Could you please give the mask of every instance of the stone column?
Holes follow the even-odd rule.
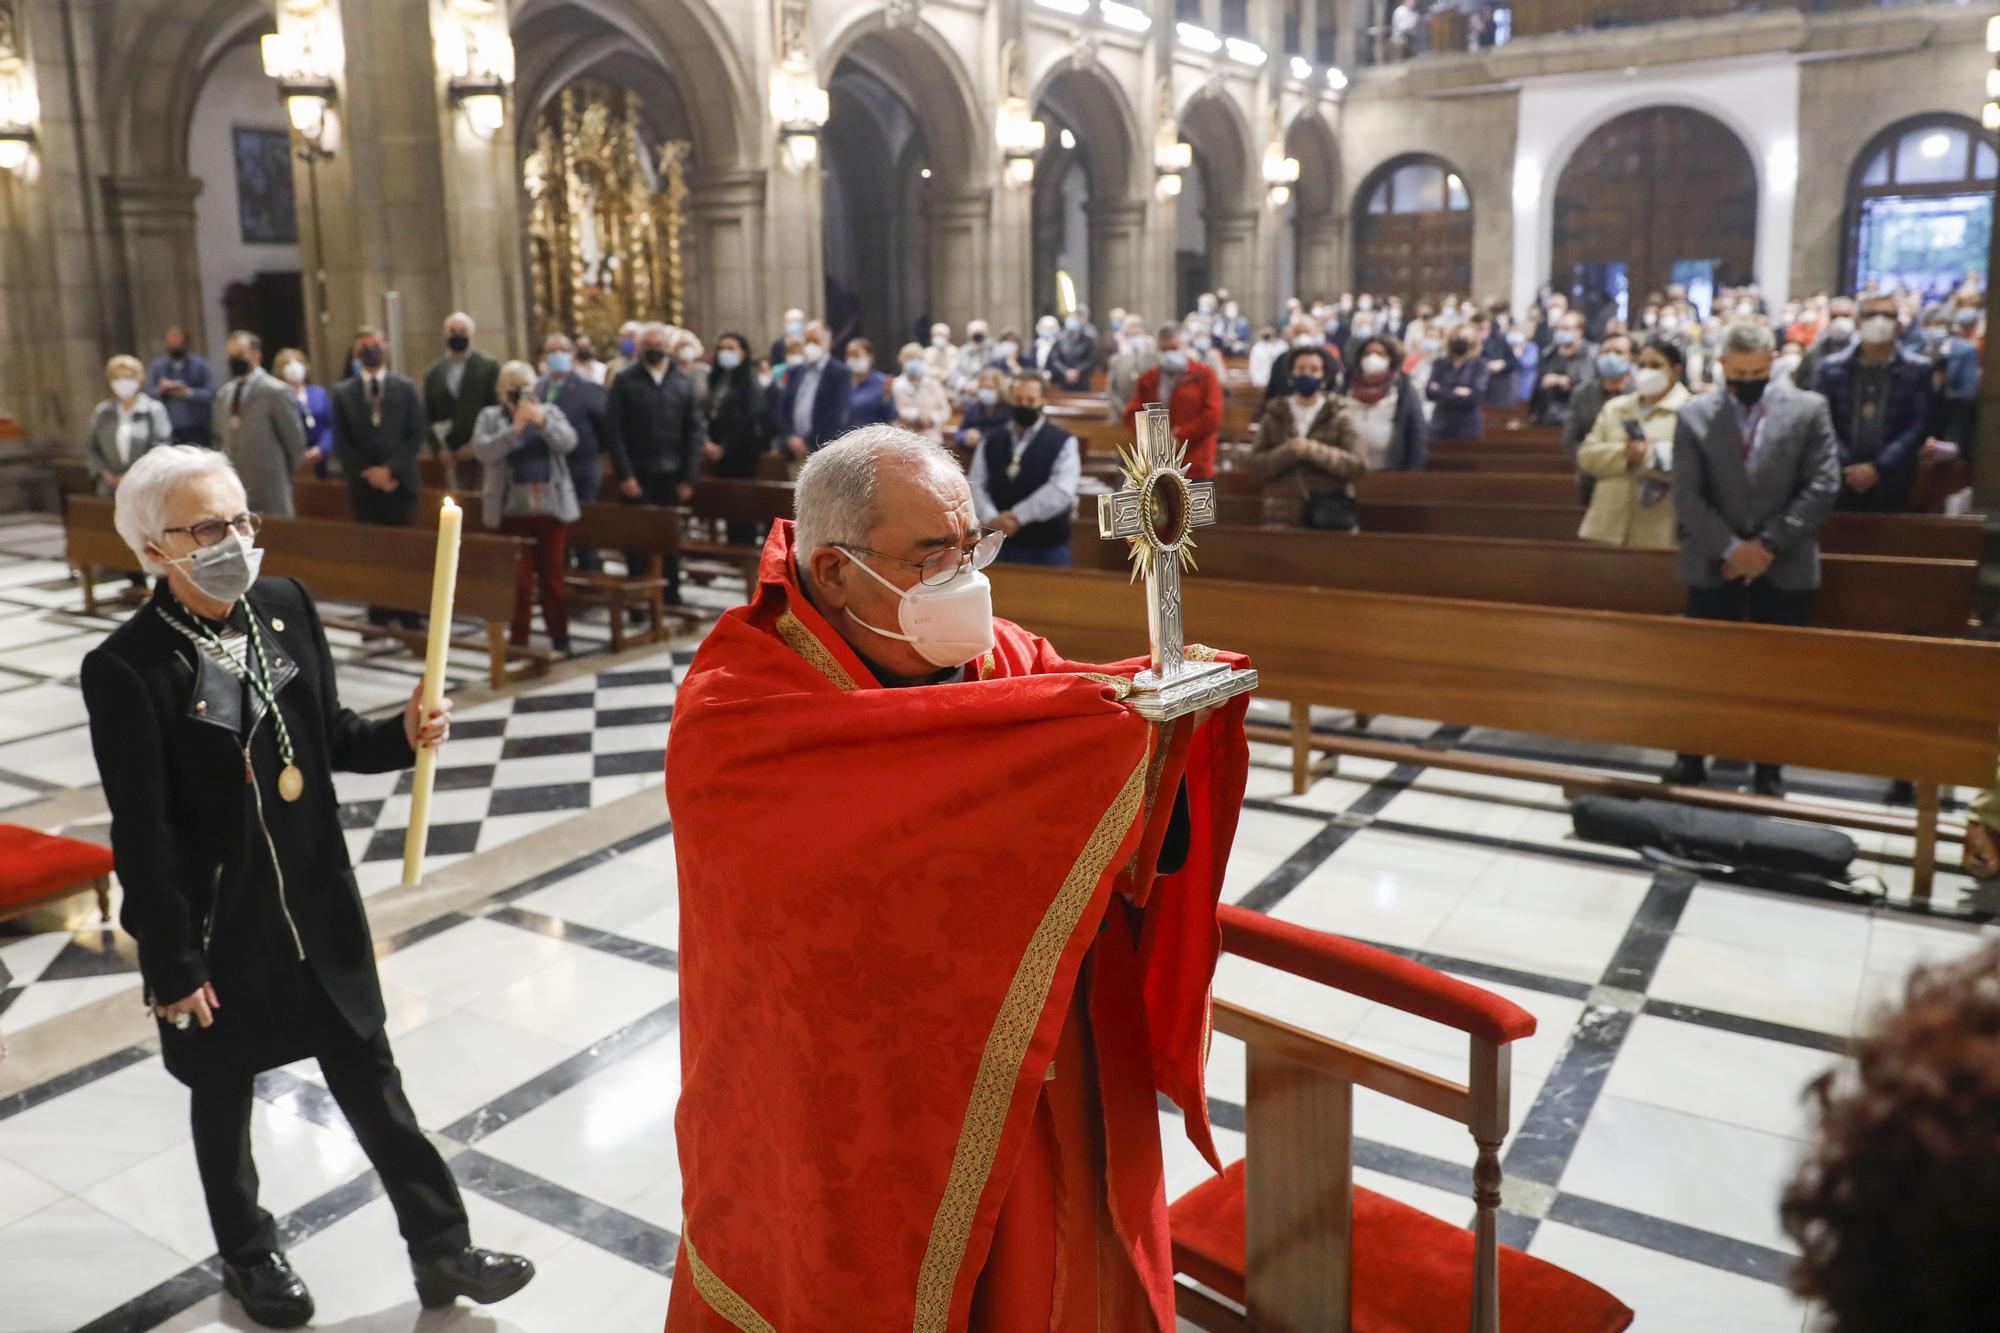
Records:
[[[186,329],[191,348],[208,346],[207,318],[221,318],[221,312],[203,310],[198,261],[195,202],[204,182],[182,175],[141,177],[117,176],[104,178],[103,188],[112,234],[118,239],[114,265],[121,302],[115,317],[119,331],[148,360],[165,327],[178,323]]]
[[[1314,292],[1336,292],[1346,285],[1341,278],[1342,225],[1336,214],[1299,217],[1297,224],[1297,270],[1295,294],[1308,301]]]
[[[1114,307],[1135,309],[1152,316],[1145,304],[1146,278],[1144,274],[1147,204],[1144,199],[1088,204],[1086,211],[1089,226],[1093,296],[1092,316],[1101,322],[1105,312]]]
[[[725,330],[737,330],[756,341],[772,324],[766,324],[759,262],[767,171],[757,170],[698,173],[689,178],[688,220],[684,244],[688,324],[708,343]]]
[[[1261,311],[1272,304],[1263,291],[1269,284],[1269,264],[1262,261],[1263,209],[1225,210],[1212,209],[1205,215],[1212,271],[1210,287],[1225,286],[1244,309]]]
[[[931,292],[932,317],[960,328],[970,319],[983,316],[991,322],[996,336],[1002,327],[1017,320],[1026,307],[1025,274],[1021,265],[1026,256],[1018,257],[1011,278],[1015,289],[1003,299],[995,275],[988,270],[994,254],[987,235],[997,210],[991,189],[970,189],[931,201]]]
[[[783,310],[794,305],[806,311],[809,318],[824,313],[825,281],[822,229],[822,184],[818,160],[801,172],[783,161],[782,151],[771,148],[778,165],[762,173],[764,185],[763,234],[763,262],[759,270],[757,308],[763,313],[757,328],[766,333],[781,329]]]
[[[992,223],[982,263],[987,289],[985,304],[995,331],[1007,324],[1019,329],[1025,339],[1030,336],[1039,299],[1051,299],[1051,294],[1033,289],[1032,234],[1033,188],[1009,183],[1003,175],[997,185],[985,191],[992,201]],[[947,289],[933,286],[934,294]]]

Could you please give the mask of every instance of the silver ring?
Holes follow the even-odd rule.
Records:
[[[174,1016],[173,1023],[174,1027],[178,1030],[186,1030],[190,1027],[192,1020],[190,1015],[184,1014]]]

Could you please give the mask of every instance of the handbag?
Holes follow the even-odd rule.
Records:
[[[1307,494],[1304,498],[1303,517],[1305,526],[1310,529],[1334,531],[1353,531],[1359,528],[1358,502],[1355,496],[1344,490],[1327,490]]]

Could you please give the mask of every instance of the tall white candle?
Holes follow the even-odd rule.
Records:
[[[441,502],[424,674],[421,697],[422,717],[426,722],[442,700],[449,647],[463,513],[449,495]],[[435,747],[418,750],[413,781],[409,823],[406,833],[402,881],[405,886],[420,883],[428,830],[437,755]]]

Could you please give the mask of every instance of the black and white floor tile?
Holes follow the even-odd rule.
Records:
[[[1275,916],[1365,939],[1490,988],[1534,1013],[1539,1030],[1515,1049],[1503,1238],[1599,1282],[1638,1309],[1640,1333],[1801,1333],[1809,1314],[1783,1287],[1794,1250],[1776,1223],[1776,1196],[1803,1149],[1802,1092],[1916,964],[1976,948],[1981,928],[1896,907],[1834,904],[1696,882],[1572,838],[1559,791],[1531,784],[1355,760],[1293,797],[1286,753],[1260,744],[1224,896]],[[268,1203],[283,1218],[288,1249],[320,1299],[319,1325],[359,1333],[437,1326],[489,1330],[658,1329],[680,1216],[672,1115],[678,1082],[677,910],[671,830],[663,824],[389,941],[381,967],[399,1059],[420,1118],[453,1160],[482,1242],[530,1252],[544,1276],[518,1298],[484,1313],[419,1319],[388,1207],[310,1062],[265,1076],[255,1133]],[[182,1091],[140,1047],[0,1102],[0,1333],[242,1327],[223,1297],[195,1180]],[[444,772],[454,857],[474,853],[660,780],[659,750],[683,656],[579,679],[466,712]],[[1356,1105],[1359,1182],[1460,1223],[1469,1219],[1473,1145],[1462,1129],[1362,1091]],[[1427,1070],[1463,1077],[1463,1041],[1454,1031],[1227,959],[1216,993]],[[130,988],[129,944],[114,932],[0,938],[0,1025],[47,1021],[68,1006],[36,998],[51,987]],[[395,779],[343,781],[340,794],[365,885],[377,892],[391,879],[406,798]],[[1226,1155],[1242,1152],[1243,1049],[1218,1037],[1211,1060],[1211,1110]],[[1907,895],[1908,846],[1881,838],[1864,843],[1865,869]],[[1160,1114],[1173,1193],[1206,1172],[1166,1109]],[[1880,787],[1832,775],[1798,775],[1820,792],[1879,806]],[[1658,768],[1666,756],[1593,751],[1574,757],[1633,772]],[[1538,738],[1473,735],[1475,745],[1568,753]],[[1434,724],[1380,719],[1377,732],[1422,738]]]

